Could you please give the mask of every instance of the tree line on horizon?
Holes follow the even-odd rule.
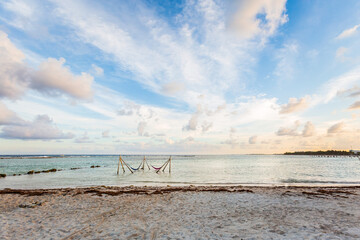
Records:
[[[307,151],[289,152],[285,152],[284,155],[347,155],[345,156],[352,155],[359,155],[359,153],[356,153],[352,151],[342,151],[332,150],[329,150],[325,151]]]

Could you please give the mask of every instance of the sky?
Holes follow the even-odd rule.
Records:
[[[213,0],[145,1],[45,0],[2,0],[0,4],[0,154],[263,154],[334,149],[339,150],[360,149],[360,2],[356,0],[341,1],[335,0],[322,1],[250,0],[219,1]]]

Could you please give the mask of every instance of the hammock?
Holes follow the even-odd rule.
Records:
[[[135,171],[139,170],[142,164],[141,162],[139,166],[137,167],[139,168],[134,168],[130,166],[131,169]]]
[[[145,157],[138,167],[139,168],[134,168],[129,165],[119,156],[118,168],[117,169],[117,174],[119,174],[120,164],[121,164],[122,169],[125,174],[125,170],[124,166],[126,166],[132,174],[134,172],[132,171],[137,171],[141,169],[144,170],[146,164],[150,171],[150,167]],[[150,164],[152,168],[156,170],[156,174],[157,173],[162,169],[163,172],[169,163],[169,174],[171,170],[171,155],[169,159],[160,167],[156,167]]]
[[[150,164],[155,170],[159,170],[163,167],[154,167],[154,166]]]
[[[170,156],[169,160],[168,160],[160,167],[154,167],[154,166],[150,164],[156,171],[157,174],[162,168],[163,170],[164,171],[166,167],[169,163],[171,161],[171,157]],[[169,170],[170,172],[170,167]]]
[[[130,166],[131,169],[135,171],[139,170],[140,167],[136,168],[134,168]]]

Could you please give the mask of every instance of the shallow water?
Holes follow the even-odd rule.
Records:
[[[127,170],[123,174],[120,166],[120,174],[116,175],[118,160],[118,156],[110,156],[69,156],[58,158],[20,158],[0,159],[0,173],[4,173],[9,176],[0,179],[0,189],[7,188],[19,188],[23,189],[42,188],[77,187],[105,185],[112,186],[139,185],[185,185],[189,184],[200,185],[233,185],[237,184],[246,185],[360,185],[360,162],[358,158],[350,157],[326,157],[271,155],[227,155],[207,156],[203,155],[195,156],[172,156],[171,174],[167,168],[165,172],[155,173],[154,169],[135,172],[133,175]],[[148,163],[160,167],[170,156],[159,155],[161,156],[147,156]],[[138,167],[144,156],[122,156],[125,161],[134,168]],[[31,170],[39,171],[53,168],[62,170],[54,173],[43,173],[31,175],[25,174]],[[93,165],[99,165],[99,168],[89,168]],[[23,174],[20,176],[10,176],[14,174]],[[70,170],[70,168],[81,168],[76,170]]]

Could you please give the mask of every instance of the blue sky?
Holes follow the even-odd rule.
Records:
[[[359,148],[360,70],[360,1],[287,1],[283,0],[189,1],[76,1],[4,0],[0,4],[0,151],[4,154],[71,153],[200,153],[204,154],[279,153],[287,151]]]

